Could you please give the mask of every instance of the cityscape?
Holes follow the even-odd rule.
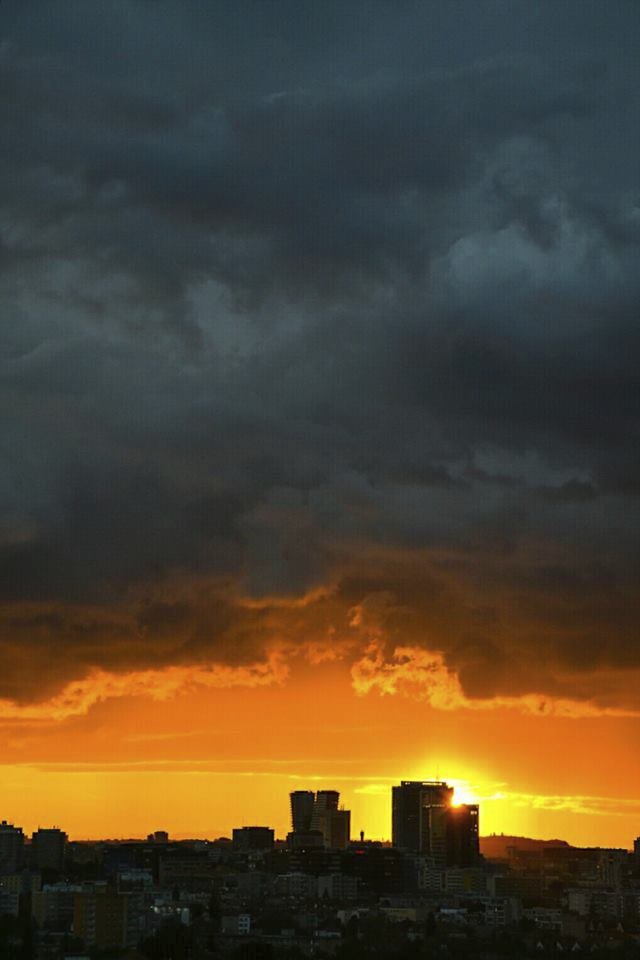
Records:
[[[84,957],[186,958],[391,958],[447,956],[478,958],[574,955],[636,957],[640,949],[640,835],[630,849],[575,847],[563,841],[480,833],[480,804],[456,803],[454,788],[445,781],[404,780],[391,788],[391,843],[351,837],[351,811],[341,806],[339,790],[295,790],[289,794],[290,832],[280,839],[267,824],[234,827],[231,838],[173,840],[167,831],[157,828],[144,839],[73,841],[60,827],[38,828],[28,839],[20,826],[0,822],[0,956],[22,960],[79,960]]]
[[[0,0],[0,960],[564,960],[640,960],[640,0]]]

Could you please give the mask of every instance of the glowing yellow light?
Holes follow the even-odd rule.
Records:
[[[436,764],[429,760],[413,770],[411,779],[444,781],[455,789],[452,801],[452,806],[456,807],[466,804],[478,804],[484,792],[479,780],[474,776],[474,771],[470,770],[466,764],[463,766],[460,761],[453,761],[447,762],[440,761]],[[434,772],[431,776],[425,775],[425,771],[430,769]],[[467,776],[455,776],[455,773],[463,773]]]
[[[454,789],[452,804],[455,807],[465,804],[473,804],[478,803],[478,799],[468,781],[459,779],[450,778],[448,782]]]

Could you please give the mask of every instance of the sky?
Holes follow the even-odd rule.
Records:
[[[337,788],[352,813],[352,833],[389,839],[391,784],[436,776],[456,784],[459,799],[480,802],[481,830],[628,847],[640,832],[640,549],[640,271],[640,7],[635,0],[477,0],[373,2],[146,0],[6,0],[0,7],[0,118],[2,126],[0,217],[0,815],[30,830],[57,823],[73,837],[140,836],[161,828],[176,836],[227,836],[233,826],[263,822],[286,834],[290,789]]]

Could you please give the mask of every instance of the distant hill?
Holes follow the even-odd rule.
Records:
[[[566,841],[558,839],[543,840],[525,837],[501,835],[491,835],[480,838],[480,852],[488,859],[507,859],[507,848],[512,847],[522,850],[532,851],[545,847],[571,847]]]

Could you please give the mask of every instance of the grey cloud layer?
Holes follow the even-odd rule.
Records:
[[[1,639],[14,666],[0,682],[0,696],[33,697],[92,667],[217,658],[240,662],[269,642],[269,633],[252,623],[234,630],[235,602],[180,594],[184,582],[230,583],[250,595],[295,595],[330,582],[336,589],[337,629],[362,597],[393,593],[403,613],[403,630],[388,637],[441,648],[471,694],[535,690],[598,696],[597,671],[638,668],[639,409],[640,89],[636,51],[640,26],[634,3],[478,4],[146,3],[142,2],[4,4],[0,68],[3,84],[2,323],[0,558]],[[61,650],[57,668],[41,680],[29,675],[30,658],[51,641]],[[166,645],[162,619],[184,603],[179,629]],[[545,650],[544,665],[530,670],[535,647]]]

